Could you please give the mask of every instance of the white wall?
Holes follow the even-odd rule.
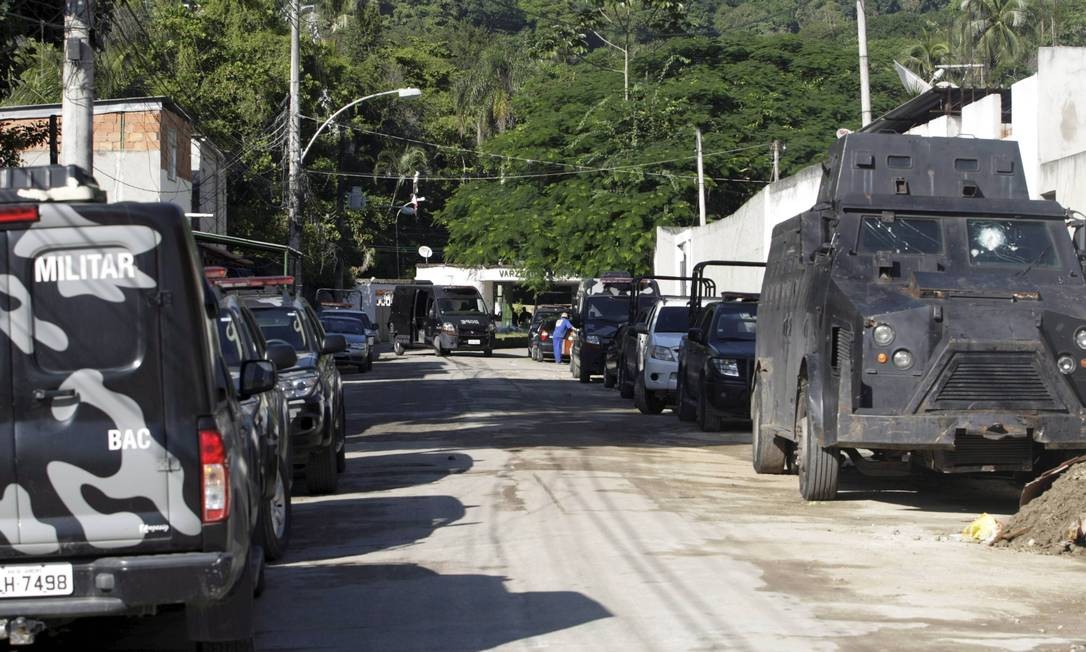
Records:
[[[961,125],[960,134],[983,139],[999,139],[1004,138],[1002,118],[1002,95],[994,93],[968,105],[962,107]]]
[[[193,138],[191,144],[191,170],[194,181],[199,180],[200,187],[199,206],[192,206],[192,212],[211,214],[212,218],[203,220],[202,228],[215,233],[226,234],[227,226],[226,182],[223,156],[219,150],[204,140]]]
[[[1012,123],[1010,139],[1018,142],[1023,164],[1023,169],[1031,197],[1039,198],[1043,191],[1040,186],[1040,161],[1038,151],[1038,76],[1032,76],[1014,83],[1011,88],[1012,100]]]
[[[146,151],[96,151],[93,158],[94,176],[102,189],[106,191],[108,201],[161,202],[175,203],[184,212],[191,211],[191,184],[183,179],[167,180],[165,170],[161,169],[160,154],[158,150]],[[29,151],[22,154],[22,163],[29,166],[50,164],[48,151]]]
[[[1038,102],[1044,113],[1039,132],[1039,158],[1044,163],[1075,155],[1086,150],[1086,48],[1052,47],[1040,48],[1038,56]]]

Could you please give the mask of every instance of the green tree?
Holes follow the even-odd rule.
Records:
[[[996,78],[1000,67],[1013,66],[1020,59],[1027,41],[1026,36],[1032,26],[1028,23],[1029,11],[1029,0],[961,0],[961,28],[965,46],[977,61],[986,65],[989,79]]]

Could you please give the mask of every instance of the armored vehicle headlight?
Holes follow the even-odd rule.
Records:
[[[1057,361],[1057,366],[1060,372],[1066,375],[1074,372],[1076,368],[1076,361],[1069,355],[1061,355]]]
[[[893,342],[895,336],[895,332],[893,328],[886,324],[878,324],[873,330],[872,335],[876,344],[880,346],[886,346]]]
[[[910,368],[913,364],[913,354],[909,351],[905,349],[900,349],[895,351],[892,357],[892,362],[895,367],[902,370]]]
[[[1086,328],[1080,328],[1074,333],[1075,342],[1080,349],[1086,350]]]
[[[733,359],[712,359],[711,362],[716,371],[723,376],[738,377],[740,376],[737,361]]]

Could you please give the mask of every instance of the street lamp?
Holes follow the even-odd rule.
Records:
[[[303,162],[308,152],[322,131],[334,121],[336,117],[345,111],[367,100],[381,96],[393,94],[397,94],[401,98],[409,98],[421,96],[421,90],[413,87],[408,87],[377,93],[356,99],[340,108],[329,117],[325,122],[320,125],[307,144],[301,153],[300,160]]]

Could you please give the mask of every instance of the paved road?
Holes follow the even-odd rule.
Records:
[[[398,359],[386,354],[371,373],[347,376],[350,432],[348,472],[334,497],[296,497],[293,547],[284,562],[268,570],[269,589],[260,601],[259,648],[267,650],[479,650],[488,648],[579,650],[839,649],[1081,649],[1086,637],[1083,561],[990,549],[957,541],[952,536],[979,512],[1006,513],[1015,507],[1015,491],[997,482],[883,483],[847,476],[841,501],[808,505],[799,499],[794,477],[754,476],[749,464],[749,430],[704,434],[671,416],[643,417],[613,391],[572,381],[564,366],[531,362],[517,350],[485,358],[465,354],[441,359],[420,351]],[[184,649],[177,615],[93,631],[102,648],[137,649],[150,643]]]

